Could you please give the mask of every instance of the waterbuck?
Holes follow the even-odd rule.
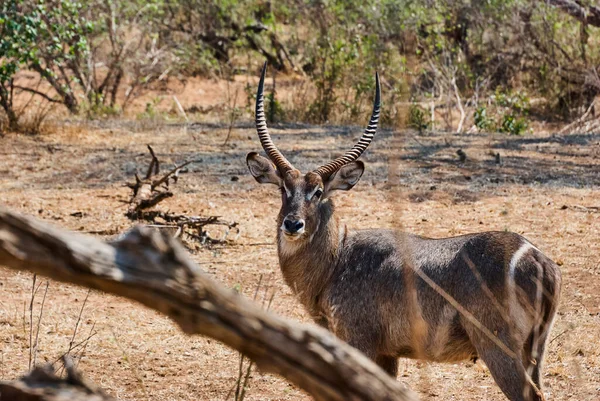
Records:
[[[303,174],[292,166],[272,142],[267,128],[264,111],[264,64],[256,100],[256,127],[261,144],[268,158],[252,153],[247,154],[247,164],[250,172],[258,182],[278,185],[281,192],[282,205],[278,217],[277,243],[280,267],[285,280],[315,321],[371,358],[392,376],[397,376],[399,356],[441,362],[457,361],[479,357],[485,362],[497,384],[510,400],[541,400],[541,369],[546,343],[557,309],[561,286],[561,274],[558,266],[522,236],[509,232],[487,232],[440,239],[432,239],[386,229],[348,230],[337,221],[331,196],[337,190],[349,190],[357,184],[364,171],[364,164],[357,160],[369,145],[375,135],[381,108],[379,79],[376,75],[376,95],[369,125],[355,146],[342,156],[313,171]]]

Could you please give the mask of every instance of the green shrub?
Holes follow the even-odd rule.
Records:
[[[487,107],[481,106],[475,110],[474,115],[474,123],[476,127],[480,130],[485,131],[493,131],[495,128],[494,120],[490,118],[487,113]]]
[[[268,122],[279,122],[285,120],[285,113],[283,108],[280,103],[276,98],[274,92],[270,92],[266,98],[266,115]]]
[[[415,103],[412,103],[409,109],[408,126],[421,132],[427,129],[429,125],[426,120],[427,116],[425,110]]]
[[[501,132],[507,133],[511,135],[521,135],[528,129],[528,125],[524,118],[517,117],[512,113],[508,113],[503,115],[499,130]]]

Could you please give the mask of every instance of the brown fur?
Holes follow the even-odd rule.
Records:
[[[352,162],[324,181],[315,172],[304,175],[293,169],[282,178],[268,160],[251,153],[247,158],[250,170],[257,180],[278,185],[282,193],[282,207],[279,213],[277,238],[280,266],[285,280],[316,322],[324,326],[371,358],[392,375],[397,375],[397,357],[415,358],[439,362],[453,362],[479,356],[488,366],[492,375],[506,396],[513,401],[542,399],[528,380],[528,373],[537,388],[541,390],[540,373],[547,338],[557,309],[561,285],[561,275],[558,266],[517,233],[489,232],[442,239],[430,239],[391,230],[365,230],[350,232],[339,225],[330,196],[334,190],[347,190],[356,184],[364,168],[361,162]],[[299,235],[289,235],[281,225],[286,217],[305,221],[305,229]],[[440,289],[435,291],[415,270],[428,277]],[[473,319],[458,310],[452,302],[457,302]],[[324,190],[321,197],[314,199],[315,188]]]

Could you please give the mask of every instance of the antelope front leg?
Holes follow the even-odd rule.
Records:
[[[317,317],[315,317],[313,318],[314,322],[321,327],[325,328],[326,330],[331,331],[328,320],[325,316],[321,315]]]
[[[365,335],[356,335],[346,340],[349,344],[360,351],[375,362],[392,377],[396,378],[398,371],[398,358],[396,357],[380,354],[378,353],[377,348],[378,341],[372,336],[367,334]],[[366,330],[362,333],[369,333],[369,330]]]
[[[389,374],[396,379],[398,372],[398,357],[383,355],[379,355],[375,358],[375,362],[383,369]]]

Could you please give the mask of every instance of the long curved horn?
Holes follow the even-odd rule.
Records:
[[[262,146],[269,158],[275,165],[282,175],[294,168],[291,164],[276,147],[273,142],[268,131],[264,109],[264,83],[267,66],[267,62],[265,62],[263,67],[256,97],[255,118],[256,129]]]
[[[371,142],[376,132],[380,114],[381,106],[380,81],[378,73],[376,73],[376,92],[372,114],[368,126],[359,141],[355,144],[353,148],[340,157],[313,171],[318,174],[323,178],[327,178],[344,166],[358,159],[367,148]]]

